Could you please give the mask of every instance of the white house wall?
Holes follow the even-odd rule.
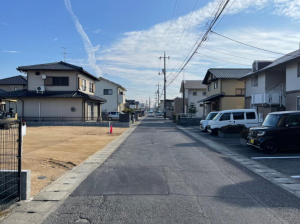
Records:
[[[119,95],[118,91],[119,89],[119,87],[111,83],[104,80],[102,80],[96,83],[95,95],[96,95],[107,100],[107,102],[106,103],[102,105],[102,111],[105,112],[116,111],[120,111],[124,109],[125,97],[125,95]],[[113,93],[112,95],[104,95],[104,89],[112,89]],[[119,102],[121,105],[118,104],[118,100]],[[124,94],[125,94],[124,90],[123,93]]]
[[[203,109],[204,107],[201,107],[200,108],[200,104],[203,104],[203,106],[205,105],[204,104],[204,103],[197,103],[197,101],[201,100],[207,97],[208,96],[203,96],[203,92],[206,92],[206,89],[202,89],[204,90],[188,90],[188,105],[191,105],[189,104],[194,103],[196,107],[197,111],[196,115],[200,117],[201,117],[205,114],[202,113],[204,112]],[[197,95],[195,96],[193,96],[193,92],[197,92]],[[188,109],[187,107],[187,111],[188,113]]]
[[[256,93],[265,92],[266,83],[265,79],[266,81],[265,73],[259,73],[258,76],[258,86],[254,87],[251,87],[251,77],[247,78],[246,83],[246,91],[245,95],[246,97],[251,96],[252,96],[253,93]]]
[[[299,62],[292,62],[294,63],[287,64],[286,73],[286,91],[293,91],[300,90],[300,77],[297,77],[297,63]]]

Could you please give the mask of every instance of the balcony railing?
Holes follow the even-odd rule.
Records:
[[[286,106],[286,96],[281,92],[264,92],[260,93],[254,93],[252,96],[252,104],[255,105],[260,105],[258,104],[265,105],[273,105]]]

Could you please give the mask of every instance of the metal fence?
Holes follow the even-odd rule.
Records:
[[[22,142],[21,133],[21,123],[17,120],[8,121],[3,119],[0,123],[0,211],[5,209],[20,198],[21,164],[21,146]]]

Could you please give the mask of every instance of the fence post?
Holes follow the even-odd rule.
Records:
[[[19,123],[19,131],[18,138],[19,136],[18,143],[19,143],[18,146],[18,191],[19,201],[21,201],[21,173],[22,165],[21,167],[22,157],[22,137],[23,139],[22,132],[22,120],[20,120]]]

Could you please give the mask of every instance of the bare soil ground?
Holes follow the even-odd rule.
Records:
[[[22,169],[26,169],[31,170],[31,196],[35,195],[45,187],[65,173],[88,158],[92,154],[101,149],[117,137],[127,130],[127,128],[113,128],[113,134],[108,134],[109,129],[102,127],[59,127],[47,126],[45,127],[27,127],[27,132],[23,142],[23,150]]]

